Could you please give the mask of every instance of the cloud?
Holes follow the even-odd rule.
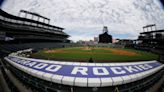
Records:
[[[163,29],[164,21],[163,23],[164,17],[164,11],[160,5],[159,1],[157,0],[50,0],[49,2],[46,0],[6,0],[2,8],[6,11],[12,14],[17,15],[20,9],[21,10],[22,9],[38,13],[47,17],[51,19],[51,24],[58,26],[64,27],[65,29],[64,31],[70,35],[71,35],[70,39],[76,41],[82,39],[86,40],[93,39],[94,36],[98,36],[102,31],[103,25],[108,26],[109,32],[109,33],[113,35],[114,38],[127,38],[136,39],[140,31],[141,33],[142,31],[142,27],[148,24],[155,23],[157,24],[157,28],[161,29],[162,27]]]

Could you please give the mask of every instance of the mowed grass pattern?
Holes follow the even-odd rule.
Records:
[[[154,60],[158,58],[159,57],[155,54],[147,52],[141,51],[130,49],[112,48],[104,48],[90,47],[92,48],[84,47],[77,47],[75,48],[62,48],[50,50],[46,50],[40,51],[37,53],[32,54],[33,59],[34,58],[37,58],[53,60],[57,60],[72,61],[83,61],[81,62],[87,61],[91,58],[96,62],[114,62],[135,61],[152,60]]]

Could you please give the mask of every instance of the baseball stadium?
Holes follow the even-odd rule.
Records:
[[[147,25],[143,27],[143,31],[138,35],[138,39],[134,40],[121,40],[116,43],[112,43],[112,35],[108,35],[108,30],[105,25],[103,29],[103,33],[99,35],[99,40],[97,44],[89,43],[71,43],[68,39],[71,35],[67,34],[64,30],[65,28],[60,27],[49,24],[50,23],[50,19],[39,14],[29,11],[21,10],[19,14],[21,15],[25,15],[25,17],[15,16],[1,9],[0,10],[0,92],[163,92],[164,90],[164,49],[164,29],[158,30],[156,28],[156,24]],[[28,16],[32,16],[31,19],[25,18]],[[37,16],[37,20],[32,19]],[[154,28],[156,30],[151,30]]]

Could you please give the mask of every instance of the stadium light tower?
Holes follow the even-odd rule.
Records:
[[[147,29],[147,32],[150,31],[156,31],[156,24],[149,24],[151,25],[147,25],[143,27],[143,32],[146,32],[145,29]],[[154,30],[153,29],[154,26]],[[150,29],[151,30],[149,30],[149,29]]]
[[[23,10],[20,10],[19,15],[20,17],[23,12],[24,14],[24,18],[27,18],[27,15],[31,15],[31,18],[29,18],[33,20],[34,16],[37,17],[37,21],[43,22],[49,24],[50,23],[50,19],[40,15],[36,13],[31,12]],[[40,21],[41,20],[43,21]]]

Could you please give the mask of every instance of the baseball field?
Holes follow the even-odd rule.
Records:
[[[43,50],[38,52],[31,55],[31,57],[36,58],[52,60],[70,61],[87,62],[92,58],[93,61],[96,62],[128,62],[137,61],[154,60],[158,58],[158,56],[157,55],[149,52],[141,51],[132,49],[114,48],[96,47],[75,47],[71,48],[62,48]]]

